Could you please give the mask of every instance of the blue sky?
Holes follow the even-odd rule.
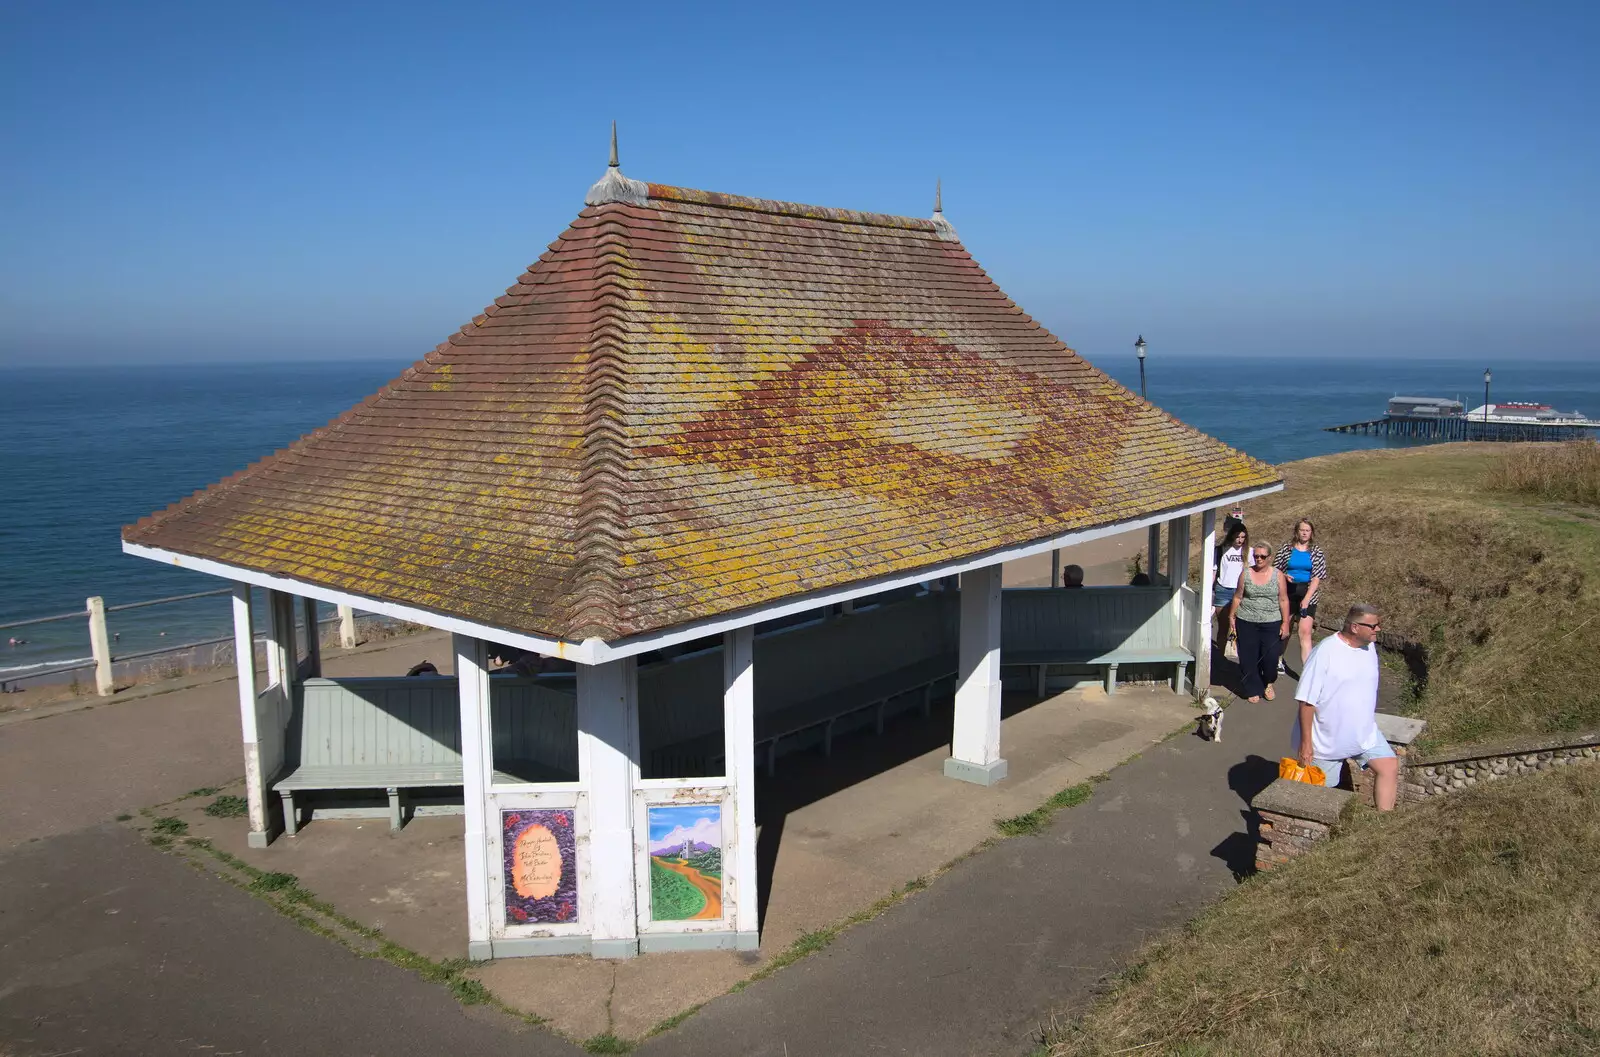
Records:
[[[1026,309],[1090,358],[1121,354],[1143,332],[1154,356],[1294,353],[1384,356],[1506,355],[1600,357],[1599,5],[1538,3],[885,5],[223,4],[142,2],[8,5],[0,16],[0,196],[0,364],[417,358],[500,293],[568,223],[604,166],[608,121],[621,122],[623,171],[640,179],[858,209],[927,215],[935,177],[944,178],[946,210],[970,250]]]

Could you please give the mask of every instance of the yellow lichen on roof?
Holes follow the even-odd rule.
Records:
[[[281,453],[124,531],[128,540],[567,642],[623,637],[1220,498],[1277,482],[1274,470],[1174,420],[1118,386],[1022,313],[959,245],[928,220],[831,209],[651,185],[647,205],[612,202],[587,209],[501,298],[375,397]]]

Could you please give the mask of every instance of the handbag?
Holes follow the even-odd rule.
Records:
[[[1319,767],[1314,764],[1309,766],[1302,766],[1296,758],[1284,757],[1280,759],[1279,777],[1299,782],[1316,785],[1325,785],[1326,773]]]
[[[1225,659],[1231,662],[1237,663],[1239,659],[1237,644],[1237,636],[1235,632],[1230,631],[1225,642],[1223,650],[1223,655]]]

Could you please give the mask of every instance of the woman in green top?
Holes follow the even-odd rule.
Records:
[[[1289,636],[1289,601],[1284,577],[1272,563],[1272,549],[1268,544],[1252,542],[1250,567],[1240,576],[1239,586],[1228,609],[1229,625],[1236,635],[1242,679],[1241,689],[1249,702],[1259,702],[1263,695],[1270,701],[1276,696],[1273,686],[1278,674],[1278,661],[1283,644]]]

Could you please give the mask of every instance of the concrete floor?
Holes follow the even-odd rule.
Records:
[[[941,775],[952,721],[948,699],[926,720],[911,714],[891,723],[881,739],[868,731],[839,739],[830,760],[811,752],[782,757],[776,778],[759,782],[757,859],[765,896],[760,953],[658,954],[613,964],[583,957],[503,959],[473,973],[509,1006],[542,1017],[570,1037],[585,1038],[609,1032],[636,1039],[669,1016],[722,994],[804,933],[838,922],[916,878],[927,876],[995,834],[994,820],[1031,811],[1056,792],[1107,770],[1194,718],[1191,702],[1162,687],[1125,686],[1111,699],[1093,684],[1039,702],[1030,695],[1008,695],[1001,738],[1011,777],[991,789],[956,782]],[[385,820],[313,820],[293,838],[280,837],[268,849],[249,849],[240,820],[208,818],[201,810],[210,798],[200,796],[162,810],[190,823],[190,831],[262,870],[290,873],[345,915],[377,928],[395,942],[438,960],[459,958],[465,953],[464,859],[460,816],[423,816],[392,835]]]

